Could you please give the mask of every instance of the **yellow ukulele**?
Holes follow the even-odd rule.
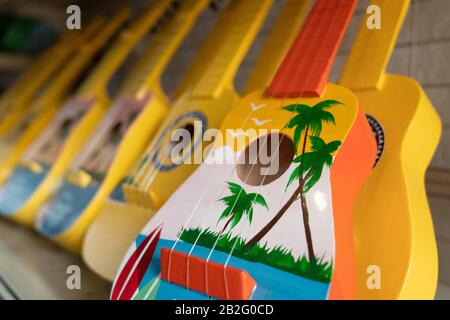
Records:
[[[221,30],[220,34],[213,31],[214,48],[216,52],[208,52],[213,55],[207,68],[190,92],[187,99],[178,100],[165,123],[174,122],[182,127],[199,119],[204,127],[207,123],[213,125],[221,119],[233,102],[237,99],[237,95],[232,86],[232,79],[258,31],[270,7],[271,0],[253,1],[232,1],[218,23],[216,30]],[[43,208],[37,220],[38,226],[46,222],[53,222],[55,232],[51,234],[57,242],[73,250],[81,251],[81,245],[86,229],[99,212],[105,201],[111,194],[114,199],[123,200],[122,189],[118,185],[122,179],[126,177],[127,171],[120,171],[121,163],[129,151],[128,140],[130,144],[136,143],[130,138],[134,136],[135,127],[133,126],[112,164],[98,190],[91,195],[87,200],[81,200],[83,195],[76,195],[76,200],[69,202],[62,192],[58,193],[55,198]],[[126,163],[130,170],[139,159],[137,153],[135,161]],[[224,34],[228,32],[232,33],[227,38]],[[201,49],[199,55],[206,56]],[[149,122],[142,118],[144,125]],[[63,214],[63,219],[55,214]],[[46,217],[53,218],[42,222]],[[67,210],[56,211],[62,207]],[[142,146],[141,155],[146,146]],[[72,192],[70,200],[75,197]],[[151,110],[152,118],[155,111]],[[160,140],[160,134],[155,139]],[[167,129],[164,125],[162,130]]]
[[[85,38],[90,36],[93,28],[99,21],[94,19],[93,24],[82,31],[69,31],[53,46],[45,51],[35,60],[27,70],[8,91],[0,100],[0,138],[9,133],[9,131],[15,128],[17,122],[20,120],[23,113],[30,105],[35,97],[40,91],[45,89],[45,84],[71,59],[71,55],[78,49]]]
[[[0,188],[0,213],[3,215],[27,225],[33,225],[36,211],[54,192],[70,164],[78,154],[79,150],[85,143],[110,107],[110,97],[113,93],[115,81],[124,63],[138,43],[146,37],[161,16],[169,7],[170,1],[159,1],[137,17],[134,22],[121,33],[86,80],[77,91],[74,96],[67,101],[46,129],[33,143],[21,159],[21,164],[17,166]]]
[[[153,208],[127,200],[125,203],[109,198],[98,217],[88,229],[83,245],[83,257],[88,266],[98,274],[109,281],[113,280],[121,259],[132,241],[154,213]],[[288,0],[283,7],[253,71],[245,87],[245,92],[256,89],[260,84],[269,82],[296,35],[302,23],[307,7],[308,1]],[[184,84],[188,81],[194,82],[193,75],[201,73],[202,68],[204,68],[202,55],[199,55],[182,82]],[[220,31],[214,31],[202,51],[213,50],[215,43],[215,34]],[[167,185],[171,185],[175,188],[175,184],[168,175],[165,179]],[[219,64],[213,68],[219,68]],[[192,163],[191,167],[196,168]],[[220,24],[217,28],[222,27]]]
[[[338,49],[357,4],[357,0],[317,0],[300,32],[268,87],[249,94],[235,105],[226,117],[205,162],[180,186],[147,224],[131,245],[117,273],[110,297],[115,300],[130,299],[142,300],[157,299],[260,299],[356,299],[356,270],[353,241],[352,208],[358,191],[369,174],[376,155],[376,144],[356,96],[347,88],[327,82]]]
[[[121,189],[114,190],[141,155],[168,111],[168,100],[160,86],[160,78],[163,71],[202,11],[209,4],[209,0],[187,0],[179,3],[173,17],[161,27],[145,53],[132,69],[116,101],[108,114],[69,168],[61,186],[54,195],[40,210],[36,218],[36,228],[42,234],[53,239],[73,251],[80,251],[82,237],[86,226],[82,224],[94,218],[98,206],[102,205],[107,196],[111,194],[116,198],[122,199]],[[80,215],[86,207],[90,207],[87,214]]]
[[[340,83],[354,90],[363,105],[378,141],[378,161],[371,174],[358,196],[354,213],[355,233],[359,280],[358,286],[359,298],[364,299],[433,299],[437,285],[438,265],[435,237],[424,184],[424,175],[439,141],[441,124],[438,116],[423,90],[415,80],[404,76],[388,74],[385,71],[410,4],[410,0],[373,0],[372,4],[380,6],[382,14],[382,30],[368,30],[364,20],[345,68]],[[380,276],[381,283],[370,275]]]
[[[31,100],[39,89],[64,62],[70,55],[74,49],[78,48],[79,42],[84,36],[85,30],[79,31],[75,30],[66,32],[55,44],[38,56],[8,90],[0,98],[0,120],[11,110],[11,105],[17,104],[21,105]]]
[[[0,168],[0,184],[6,179],[28,147],[49,123],[56,113],[66,97],[76,89],[76,85],[81,82],[83,78],[95,63],[95,56],[98,56],[111,38],[123,24],[127,19],[128,13],[124,11],[117,15],[109,22],[105,25],[105,19],[95,19],[86,29],[83,39],[79,39],[80,43],[80,47],[73,52],[76,58],[71,60],[46,84],[46,88],[26,110],[17,109],[10,112],[10,114],[15,113],[22,114],[20,118],[18,117],[15,125],[0,140],[0,145],[3,163]]]

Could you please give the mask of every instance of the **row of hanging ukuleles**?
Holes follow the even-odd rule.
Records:
[[[380,299],[434,298],[437,279],[437,251],[424,185],[424,174],[439,140],[441,126],[437,114],[418,83],[410,78],[385,72],[410,3],[406,0],[372,0],[382,15],[383,30],[369,30],[364,18],[338,84],[328,82],[328,77],[358,0],[316,0],[308,12],[308,0],[285,0],[243,91],[237,93],[232,82],[273,5],[273,0],[232,0],[217,12],[217,22],[204,40],[171,99],[160,85],[163,72],[210,2],[206,0],[169,1],[159,0],[135,17],[129,9],[123,9],[110,18],[97,16],[81,32],[67,32],[55,45],[40,55],[0,99],[1,170],[0,175],[0,215],[29,226],[68,249],[81,254],[87,265],[103,278],[114,281],[111,299]],[[258,150],[257,157],[265,146],[272,146],[271,160],[278,159],[274,173],[260,161],[246,162],[251,150]],[[174,161],[172,135],[178,128],[190,135],[183,153]],[[133,64],[112,96],[111,81],[130,59]],[[151,31],[154,35],[138,56],[136,50]],[[214,129],[225,139],[206,138],[209,129]],[[200,154],[203,164],[188,162]]]

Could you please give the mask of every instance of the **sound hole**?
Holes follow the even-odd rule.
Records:
[[[271,183],[283,175],[290,166],[295,155],[295,147],[293,142],[290,137],[282,134],[270,134],[259,138],[249,144],[245,151],[240,156],[236,170],[238,176],[241,181],[249,185],[255,186],[266,185]]]
[[[376,140],[377,144],[377,156],[375,162],[374,167],[377,165],[381,158],[384,152],[385,146],[385,136],[383,128],[379,122],[373,117],[369,115],[366,115],[367,118],[370,126],[371,126],[372,132]]]
[[[179,146],[180,148],[181,149],[188,150],[192,149],[193,141],[194,140],[195,128],[194,124],[190,123],[189,123],[184,126],[184,127],[177,129],[185,130],[188,132],[185,134],[189,134],[190,140],[185,139],[181,142],[170,141],[170,145],[169,147],[168,154],[171,154],[172,151],[175,146]],[[178,155],[181,156],[181,155],[182,154]]]
[[[121,138],[121,124],[122,123],[118,122],[113,127],[110,132],[110,139],[111,143],[115,145],[116,144],[120,142]]]

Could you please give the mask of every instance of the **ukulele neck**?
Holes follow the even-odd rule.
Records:
[[[207,67],[193,87],[192,92],[192,98],[216,98],[225,90],[233,87],[233,81],[236,73],[240,65],[258,32],[272,4],[272,0],[253,0],[239,1],[233,0],[220,16],[217,24],[204,47],[199,55],[200,58],[213,55]]]
[[[386,69],[394,48],[410,4],[410,0],[372,0],[371,4],[379,7],[382,14],[382,30],[374,30],[369,29],[366,23],[367,19],[363,19],[363,21],[353,47],[342,74],[340,81],[342,85],[355,90],[362,90],[381,89]]]
[[[357,4],[357,0],[317,0],[312,9],[305,23],[275,76],[267,91],[270,97],[281,98],[316,97],[321,96],[326,86],[336,54]]]
[[[127,95],[135,95],[142,89],[147,90],[154,87],[159,88],[161,75],[185,37],[192,28],[199,14],[205,9],[210,0],[186,0],[181,2],[174,16],[169,19],[157,33],[155,37],[152,41],[148,51],[146,52],[133,69],[129,77],[125,82],[126,84],[121,91]]]
[[[279,15],[271,33],[264,46],[264,48],[257,61],[254,69],[245,87],[243,95],[248,94],[266,86],[271,80],[280,63],[288,50],[304,20],[307,9],[308,0],[287,0]]]
[[[126,59],[138,43],[151,29],[162,15],[168,8],[170,4],[170,0],[162,0],[157,2],[153,5],[145,12],[133,23],[128,28],[121,32],[118,38],[113,42],[112,46],[89,77],[83,84],[78,93],[82,96],[91,96],[99,93],[103,93],[113,75],[121,68]]]
[[[50,84],[49,88],[46,91],[45,96],[59,97],[63,97],[65,92],[69,90],[71,85],[76,78],[80,77],[84,70],[86,68],[91,64],[94,56],[104,48],[106,44],[120,28],[124,24],[127,19],[128,15],[126,11],[121,11],[109,22],[106,25],[102,23],[98,24],[92,31],[89,36],[84,38],[80,48],[77,52],[77,59],[73,59],[69,63],[55,78]]]

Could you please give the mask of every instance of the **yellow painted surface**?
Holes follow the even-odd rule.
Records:
[[[189,0],[182,3],[172,20],[163,27],[150,45],[148,51],[135,66],[120,93],[127,97],[138,97],[144,92],[152,92],[151,99],[128,130],[125,136],[121,142],[114,159],[98,191],[85,210],[68,230],[53,239],[57,242],[73,251],[80,252],[82,239],[88,227],[96,217],[110,194],[132,168],[142,154],[168,113],[168,100],[160,86],[160,78],[163,71],[181,43],[193,26],[198,17],[208,4],[208,0]]]
[[[4,139],[0,139],[0,148],[2,156],[0,168],[0,183],[4,182],[14,168],[18,163],[24,153],[40,133],[45,129],[70,93],[71,88],[86,68],[90,67],[92,58],[104,47],[112,36],[123,24],[129,16],[129,12],[125,10],[119,13],[105,25],[105,19],[97,19],[87,27],[83,41],[80,45],[80,48],[75,52],[76,58],[71,60],[53,79],[49,84],[44,93],[25,110],[20,108],[9,113],[8,119],[15,118],[9,125],[8,131],[5,125],[3,127],[5,135]],[[17,128],[27,125],[23,130]]]
[[[385,149],[383,155],[359,194],[355,208],[354,221],[358,268],[358,286],[360,299],[433,299],[437,285],[438,263],[436,244],[431,216],[425,191],[424,176],[438,143],[441,131],[440,119],[419,84],[408,77],[386,74],[385,71],[409,6],[410,1],[398,0],[375,0],[371,3],[381,6],[382,12],[383,30],[371,31],[363,24],[342,76],[341,84],[349,87],[355,91],[366,113],[377,119],[383,128],[385,137]],[[370,290],[371,272],[373,266],[379,267],[381,279],[381,289]]]
[[[57,159],[42,182],[33,194],[23,206],[15,213],[7,217],[29,226],[33,226],[36,212],[51,196],[56,190],[59,183],[65,174],[68,167],[85,143],[108,110],[111,104],[107,92],[107,86],[111,78],[121,66],[136,45],[148,32],[154,25],[170,4],[170,0],[163,0],[157,2],[144,12],[124,30],[120,34],[106,54],[74,96],[82,100],[94,101],[82,118],[71,131],[65,142],[62,150]]]
[[[212,128],[219,128],[225,116],[239,97],[233,86],[234,77],[240,65],[258,32],[272,4],[271,0],[254,0],[243,2],[235,0],[221,15],[218,23],[199,52],[185,78],[181,83],[177,92],[178,98],[174,105],[166,123],[167,124],[182,115],[194,111],[202,111],[208,119],[208,126]],[[92,205],[85,210],[99,210],[99,217],[87,231],[83,247],[83,258],[90,267],[104,278],[111,280],[122,257],[123,249],[129,246],[137,233],[131,233],[127,230],[139,230],[138,226],[143,227],[152,215],[151,207],[160,207],[171,194],[195,169],[197,165],[183,165],[169,172],[159,172],[148,166],[148,171],[153,178],[150,189],[140,189],[130,190],[124,187],[124,191],[128,201],[119,208],[117,204],[108,199],[104,208]],[[104,243],[98,243],[115,233],[120,235],[120,241],[108,241]],[[108,248],[109,256],[107,257],[98,249],[106,244]],[[116,219],[122,217],[116,209],[123,213],[128,212],[120,224]],[[207,67],[200,62],[209,61]],[[156,140],[148,147],[151,149]],[[102,197],[110,196],[105,192]],[[145,211],[145,219],[141,218]],[[145,205],[140,207],[137,203]],[[118,264],[112,264],[113,260]],[[281,60],[281,56],[276,57]]]

